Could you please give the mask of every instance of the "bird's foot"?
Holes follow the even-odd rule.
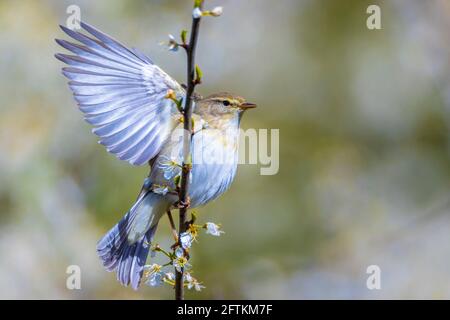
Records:
[[[181,201],[177,201],[175,204],[175,207],[178,209],[186,209],[190,207],[191,202],[190,197],[187,197],[185,202]]]

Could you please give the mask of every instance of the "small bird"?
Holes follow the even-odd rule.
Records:
[[[75,55],[57,53],[55,57],[68,65],[61,70],[69,80],[69,86],[80,109],[88,123],[94,126],[93,133],[99,137],[99,143],[105,146],[108,152],[133,165],[151,165],[150,174],[145,180],[138,198],[122,219],[98,242],[97,252],[106,270],[116,271],[118,282],[137,290],[140,284],[149,251],[149,246],[154,236],[159,220],[167,211],[177,207],[178,197],[174,180],[181,172],[183,149],[183,138],[175,132],[182,132],[183,118],[176,104],[176,99],[185,100],[185,89],[143,54],[134,48],[130,49],[88,24],[81,22],[81,27],[87,34],[60,26],[64,32],[79,43],[56,39],[57,43]],[[223,194],[230,186],[235,176],[238,159],[238,141],[240,120],[245,110],[256,107],[241,97],[227,93],[217,93],[204,98],[195,94],[193,109],[194,130],[191,142],[192,164],[189,192],[190,208],[201,206]]]

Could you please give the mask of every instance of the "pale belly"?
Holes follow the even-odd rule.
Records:
[[[196,133],[193,137],[191,148],[193,164],[189,189],[189,195],[192,208],[203,205],[219,196],[229,188],[234,178],[237,168],[238,152],[238,130],[232,135],[225,135],[214,130],[210,130],[206,129]],[[166,144],[156,160],[151,173],[150,179],[153,184],[168,186],[170,190],[175,187],[172,179],[168,179],[164,176],[164,172],[158,164],[160,159],[167,158],[175,159],[180,162],[182,151],[182,139],[176,141],[172,141]],[[166,196],[173,202],[178,201],[177,197],[169,194]]]

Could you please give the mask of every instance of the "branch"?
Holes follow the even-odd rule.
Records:
[[[187,228],[186,214],[187,216],[187,208],[189,204],[188,192],[189,190],[189,177],[192,166],[190,145],[191,147],[192,131],[192,110],[193,96],[195,87],[198,83],[195,78],[195,55],[201,17],[193,17],[189,43],[184,46],[187,54],[187,82],[186,95],[183,112],[184,125],[183,142],[183,159],[181,180],[180,184],[179,199],[180,208],[179,211],[179,231],[178,240],[180,236]],[[184,269],[181,269],[181,272],[176,271],[175,286],[175,300],[184,300]],[[203,0],[199,1],[197,0],[194,5],[201,10],[203,5]]]

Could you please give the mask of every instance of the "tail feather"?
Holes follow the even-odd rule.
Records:
[[[117,269],[117,277],[118,281],[124,285],[128,285],[131,284],[131,287],[136,290],[139,286],[142,278],[144,267],[146,263],[147,258],[149,251],[149,245],[154,235],[158,225],[156,225],[149,229],[143,239],[137,242],[130,246],[130,245],[125,246],[118,262]]]
[[[137,290],[140,284],[143,274],[144,268],[147,258],[149,251],[149,244],[152,240],[157,228],[157,225],[155,225],[147,232],[145,238],[144,236],[143,242],[137,249],[132,257],[132,261],[130,267],[131,272],[129,273],[130,277],[129,280],[133,289]]]
[[[161,196],[148,191],[140,196],[134,205],[127,213],[98,243],[97,248],[97,252],[106,270],[110,272],[116,270],[117,274],[117,280],[122,284],[126,286],[131,284],[132,288],[136,290],[139,286],[142,278],[144,268],[149,251],[149,247],[157,228],[158,220],[165,211],[164,200]]]

